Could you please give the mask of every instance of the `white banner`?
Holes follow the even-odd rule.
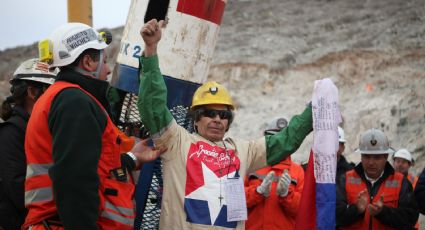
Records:
[[[337,158],[336,153],[339,147],[338,136],[338,124],[342,121],[339,109],[338,89],[328,77],[324,79],[315,81],[312,103],[313,111],[313,133],[314,141],[313,145],[314,161],[314,174],[317,183],[335,183]]]

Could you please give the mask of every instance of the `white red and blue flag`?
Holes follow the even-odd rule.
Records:
[[[205,142],[200,141],[191,145],[187,159],[187,164],[186,169],[187,175],[185,191],[184,208],[187,215],[187,221],[191,223],[218,226],[230,228],[236,228],[237,221],[227,222],[227,209],[224,185],[229,178],[233,178],[240,167],[240,160],[235,154],[234,150],[232,150],[217,146],[213,146]]]
[[[329,78],[316,81],[314,87],[312,103],[313,115],[313,130],[314,140],[313,147],[310,154],[307,170],[305,175],[304,186],[295,226],[296,230],[303,230],[307,229],[312,230],[324,230],[335,229],[336,183],[335,185],[336,171],[336,153],[338,149],[338,133],[337,128],[342,119],[339,110],[338,91],[336,87]]]

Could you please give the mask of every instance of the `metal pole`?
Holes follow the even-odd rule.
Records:
[[[67,1],[68,5],[68,22],[78,22],[86,24],[90,26],[92,26],[92,1],[90,0],[69,0]]]

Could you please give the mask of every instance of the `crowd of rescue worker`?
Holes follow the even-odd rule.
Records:
[[[118,129],[111,118],[110,94],[113,90],[107,80],[110,71],[105,50],[110,42],[110,37],[84,24],[69,23],[58,28],[46,39],[39,43],[40,56],[23,62],[15,71],[10,81],[10,95],[3,103],[1,109],[0,140],[0,229],[132,229],[135,217],[133,171],[141,168],[144,162],[149,162],[161,157],[163,164],[163,192],[159,229],[294,229],[299,206],[304,184],[304,169],[291,160],[291,154],[297,150],[307,135],[312,131],[312,107],[309,103],[302,112],[290,119],[279,117],[269,121],[263,137],[248,141],[224,137],[234,119],[235,106],[228,91],[217,82],[208,82],[199,87],[193,97],[190,109],[195,132],[190,133],[178,124],[167,107],[167,89],[160,71],[157,50],[162,34],[162,22],[154,19],[146,23],[140,32],[145,49],[140,59],[140,89],[137,103],[142,122],[149,132],[155,147],[148,146],[147,141],[127,136]],[[356,165],[347,161],[344,154],[346,139],[343,128],[338,127],[339,147],[337,153],[336,188],[336,229],[419,229],[418,218],[420,213],[425,214],[425,170],[417,177],[408,171],[415,163],[408,149],[393,150],[385,133],[372,127],[361,134],[357,151],[362,160]],[[239,195],[246,196],[247,220],[229,220],[223,205],[222,177],[228,181],[229,176],[241,181],[244,187]],[[213,210],[212,207],[201,209],[199,200],[217,208],[217,216],[199,210]],[[208,192],[194,193],[205,182]],[[216,153],[202,156],[207,150]],[[199,179],[204,181],[200,186],[196,184]],[[208,170],[212,171],[212,176],[207,177]]]

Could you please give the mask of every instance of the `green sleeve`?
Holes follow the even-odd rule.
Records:
[[[125,96],[125,92],[118,89],[114,87],[110,86],[108,89],[107,94],[107,99],[110,106],[110,114],[111,118],[114,123],[114,124],[118,124],[120,116],[122,103]]]
[[[274,135],[268,135],[265,137],[266,141],[267,157],[267,165],[273,165],[279,163],[283,159],[297,150],[302,143],[306,136],[313,130],[312,125],[312,110],[311,106],[307,106],[307,107],[302,114],[294,116],[290,121],[287,127]]]
[[[169,125],[173,118],[167,107],[167,89],[162,75],[159,68],[158,59],[157,55],[149,57],[140,57],[140,84],[138,100],[138,107],[143,125],[145,125],[152,135],[158,134],[162,129]]]
[[[48,122],[49,128],[52,134],[53,142],[52,152],[54,164],[49,171],[49,175],[52,181],[54,195],[59,215],[65,229],[97,229],[96,221],[98,220],[100,199],[98,194],[99,182],[99,177],[97,172],[102,146],[102,135],[107,123],[107,117],[103,110],[99,107],[95,101],[79,89],[71,88],[64,90],[57,95],[52,103],[48,117]]]

